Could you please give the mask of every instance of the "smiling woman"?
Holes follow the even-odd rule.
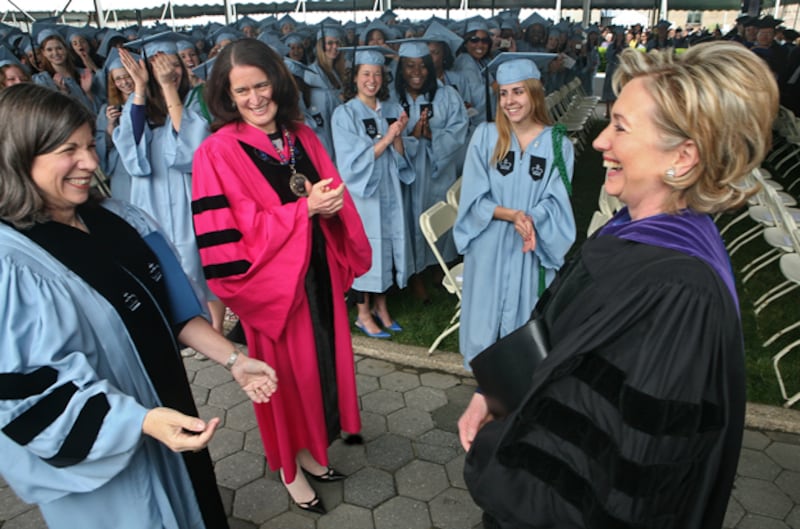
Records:
[[[243,356],[202,317],[201,304],[162,233],[148,215],[126,203],[96,198],[90,192],[91,177],[98,164],[89,110],[65,95],[45,87],[16,85],[0,92],[0,120],[6,122],[21,114],[26,118],[21,126],[0,129],[3,156],[0,160],[0,283],[5,299],[0,306],[0,450],[0,474],[24,501],[37,504],[50,529],[117,527],[129,529],[144,527],[225,529],[227,521],[206,447],[220,420],[200,421],[177,347],[179,340],[231,369],[233,376],[254,402],[266,402],[277,387],[274,371],[263,362]]]
[[[269,468],[279,471],[292,499],[301,509],[323,514],[326,509],[306,479],[304,472],[317,481],[337,481],[345,477],[328,466],[327,446],[344,431],[356,434],[361,428],[356,391],[352,346],[344,297],[355,276],[363,274],[370,266],[370,248],[356,209],[337,172],[313,131],[300,122],[297,86],[282,59],[266,44],[254,39],[240,39],[221,50],[206,86],[208,105],[216,120],[212,127],[216,131],[195,153],[192,179],[194,224],[206,275],[212,290],[240,317],[251,354],[276,366],[282,389],[269,404],[255,407]]]

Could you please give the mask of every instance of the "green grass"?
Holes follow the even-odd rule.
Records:
[[[732,256],[733,267],[737,274],[737,285],[740,301],[745,345],[748,401],[767,404],[780,405],[782,401],[771,361],[772,356],[788,344],[800,338],[800,329],[789,333],[765,349],[760,345],[774,333],[800,318],[797,300],[799,291],[793,292],[775,302],[756,317],[753,310],[753,301],[766,291],[784,280],[776,263],[765,268],[746,284],[742,284],[739,270],[753,258],[769,248],[760,237]],[[403,344],[428,347],[447,325],[456,308],[456,298],[434,281],[433,274],[429,272],[424,279],[432,302],[425,304],[415,298],[408,289],[390,292],[388,300],[390,313],[406,330],[393,336],[392,340]],[[577,228],[577,237],[572,252],[585,240],[587,227],[597,206],[597,198],[605,176],[600,154],[589,147],[576,160],[574,173],[572,202]],[[786,357],[780,365],[790,395],[800,389],[800,347],[796,352]],[[443,340],[439,351],[458,351],[458,332]],[[748,219],[737,224],[725,237],[728,241],[754,224]],[[719,219],[718,225],[723,226],[734,216],[726,215]],[[593,138],[606,123],[600,122],[592,129]],[[789,182],[800,176],[799,170],[787,178]],[[355,320],[355,308],[351,312],[351,320]],[[361,332],[352,327],[354,333]]]

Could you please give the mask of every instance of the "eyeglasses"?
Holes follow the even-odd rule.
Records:
[[[116,82],[120,82],[127,81],[133,79],[129,76],[131,75],[124,74],[119,76],[113,77],[113,80]]]
[[[468,38],[468,42],[474,44],[482,43],[487,45],[491,43],[492,42],[491,38],[487,37],[483,37],[483,38],[475,36]]]

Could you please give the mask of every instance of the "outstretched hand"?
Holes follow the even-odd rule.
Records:
[[[159,441],[175,452],[192,451],[199,451],[207,446],[220,422],[220,418],[214,418],[207,422],[195,417],[191,417],[171,408],[159,407],[148,410],[142,425],[142,432]]]
[[[274,369],[264,362],[241,354],[238,357],[231,369],[232,375],[252,401],[258,403],[267,403],[272,395],[277,389],[277,377]]]

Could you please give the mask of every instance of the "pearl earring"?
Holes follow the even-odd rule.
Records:
[[[665,175],[667,179],[671,180],[675,179],[676,175],[676,170],[672,167],[671,167],[666,170]]]

